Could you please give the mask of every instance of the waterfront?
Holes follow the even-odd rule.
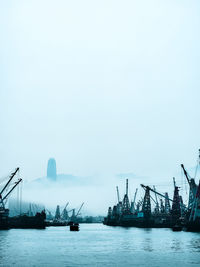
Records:
[[[151,266],[155,267],[168,266],[200,266],[200,234],[196,233],[182,232],[174,232],[169,229],[149,229],[129,228],[111,227],[100,224],[80,224],[80,232],[70,232],[68,227],[50,227],[44,230],[31,230],[13,229],[6,231],[0,231],[0,266]]]

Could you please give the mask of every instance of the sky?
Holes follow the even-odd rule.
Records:
[[[200,37],[199,33],[200,23],[200,1],[169,1],[103,1],[79,1],[45,0],[13,1],[0,1],[0,160],[1,164],[0,177],[4,176],[16,167],[20,166],[22,179],[29,180],[45,176],[48,158],[56,158],[58,173],[67,173],[79,176],[90,176],[103,181],[105,186],[112,175],[124,175],[132,173],[136,177],[148,177],[149,183],[166,183],[180,173],[180,164],[184,163],[189,169],[195,165],[200,145],[199,137],[200,127],[199,119],[200,107],[199,103],[200,95]]]

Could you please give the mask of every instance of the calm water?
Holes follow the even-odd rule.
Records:
[[[154,229],[150,230],[134,228],[130,228],[126,229],[118,227],[110,227],[99,224],[82,224],[80,227],[80,232],[70,232],[68,227],[51,227],[44,230],[28,230],[14,229],[7,231],[0,231],[0,266],[93,266],[150,266],[155,267],[168,266],[200,266],[200,234],[196,233],[178,232],[173,232],[168,229]]]

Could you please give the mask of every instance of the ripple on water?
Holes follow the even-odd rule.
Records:
[[[7,231],[0,231],[0,266],[120,266],[150,266],[155,267],[170,266],[183,267],[200,265],[200,259],[199,255],[200,249],[200,234],[196,233],[180,232],[176,233],[168,229],[148,229],[130,228],[110,227],[99,224],[82,224],[80,227],[80,232],[70,232],[68,227],[51,227],[44,230],[28,230],[14,229]]]

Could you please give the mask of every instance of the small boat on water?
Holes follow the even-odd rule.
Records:
[[[79,231],[79,223],[69,222],[69,224],[68,224],[70,227],[70,231]]]
[[[172,229],[172,230],[177,232],[178,231],[182,231],[183,229],[183,227],[181,225],[177,224],[173,226]]]

